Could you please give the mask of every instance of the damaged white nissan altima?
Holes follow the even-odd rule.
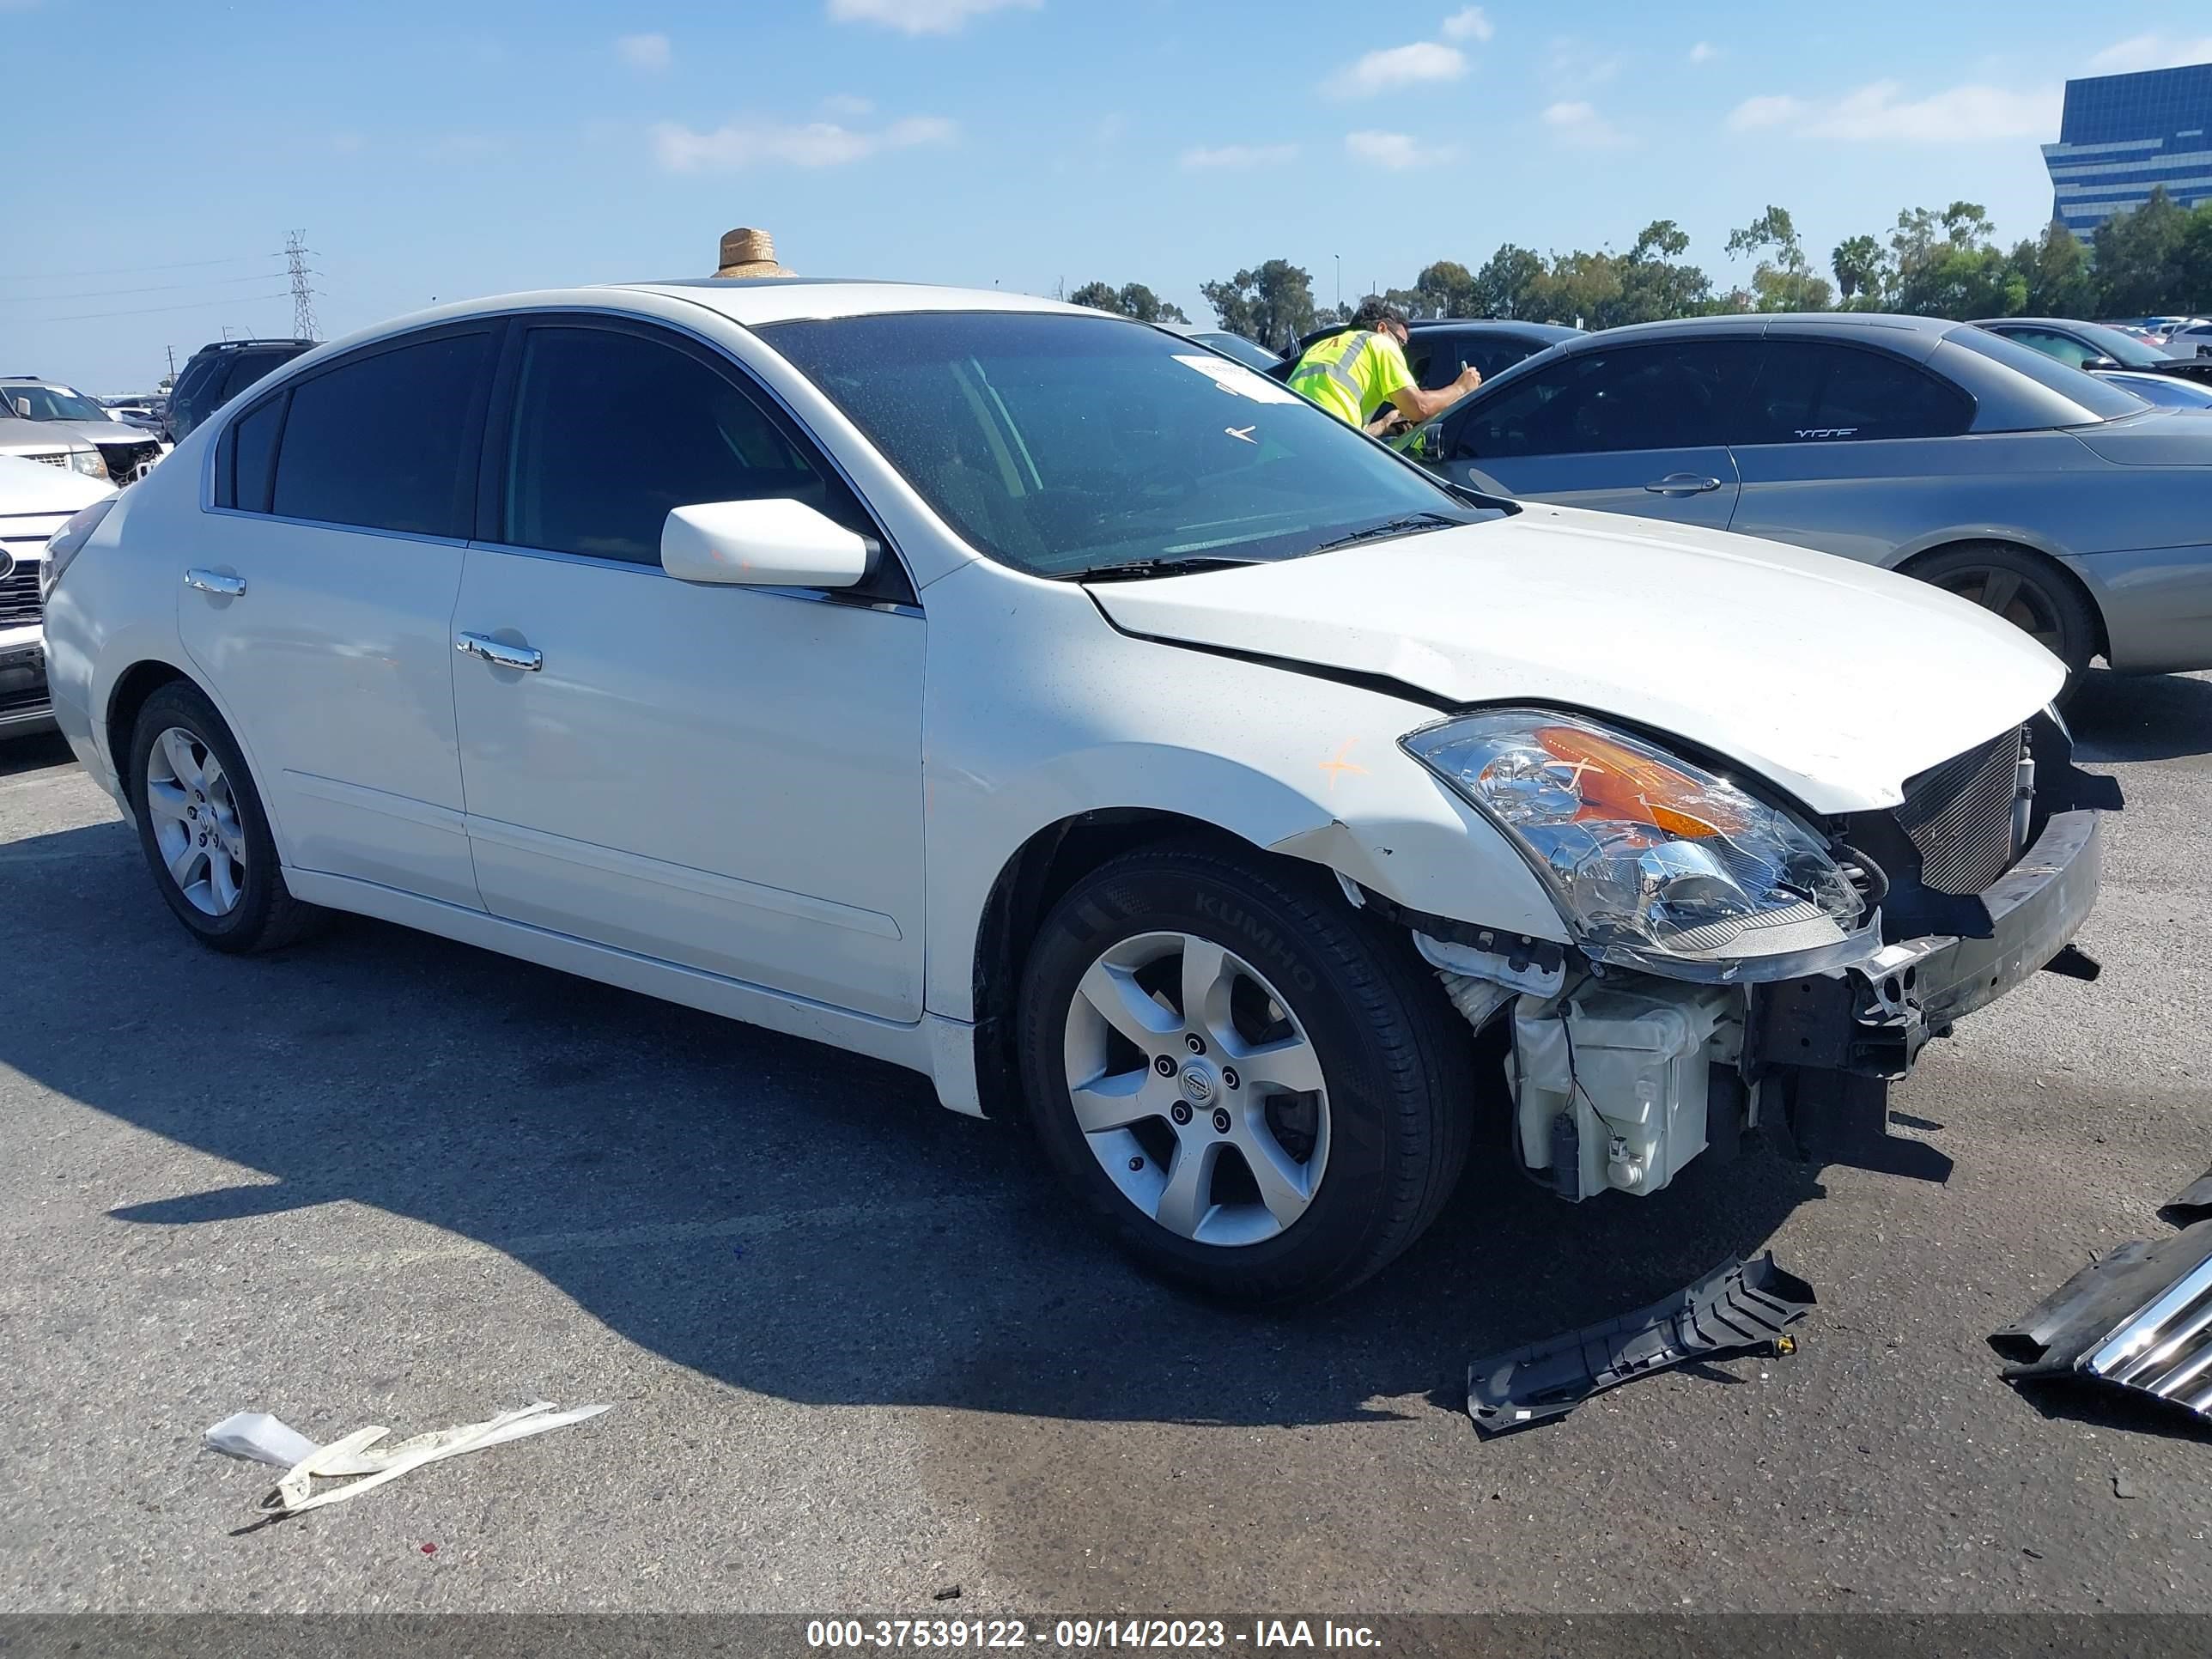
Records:
[[[186,929],[218,951],[269,950],[332,911],[358,912],[913,1067],[957,1111],[1021,1119],[1084,1202],[1151,1268],[1222,1297],[1285,1304],[1344,1291],[1393,1260],[1438,1214],[1468,1157],[1513,1158],[1570,1201],[1657,1193],[1692,1158],[1766,1124],[1829,1152],[1880,1142],[1885,1091],[1929,1038],[2043,968],[2094,974],[2071,941],[2098,890],[2101,799],[2050,705],[2065,671],[2027,636],[1965,600],[1846,560],[1726,535],[1455,493],[1273,382],[1176,334],[1044,301],[898,285],[712,280],[531,293],[424,313],[300,356],[207,422],[143,483],[71,520],[46,561],[46,643],[56,712],[78,757],[133,820],[158,890]]]

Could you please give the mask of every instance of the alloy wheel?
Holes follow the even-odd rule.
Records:
[[[230,782],[219,759],[204,740],[185,728],[171,726],[157,736],[148,755],[145,794],[154,837],[169,878],[192,907],[211,918],[226,916],[239,905],[246,878],[246,838]]]
[[[1312,1203],[1326,1170],[1330,1134],[1328,1093],[1320,1059],[1305,1030],[1273,986],[1246,962],[1218,945],[1186,933],[1145,933],[1118,943],[1092,962],[1071,1000],[1063,1033],[1066,1085],[1084,1140],[1124,1198],[1169,1231],[1207,1245],[1243,1246],[1273,1239],[1295,1223]]]
[[[1938,584],[1945,591],[1975,603],[2021,629],[2055,654],[2063,655],[2064,631],[2057,604],[2038,583],[2008,566],[1994,565],[1967,565],[1948,571]]]

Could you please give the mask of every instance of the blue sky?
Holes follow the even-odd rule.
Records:
[[[477,2],[127,6],[78,0],[0,0],[9,130],[0,179],[0,371],[49,374],[100,392],[134,390],[220,332],[289,333],[280,247],[288,228],[307,229],[325,333],[335,336],[441,299],[548,284],[705,272],[720,231],[739,222],[769,227],[786,262],[805,272],[936,280],[1049,293],[1060,283],[1145,281],[1203,320],[1199,283],[1278,255],[1307,266],[1321,301],[1364,291],[1445,256],[1476,264],[1504,240],[1545,249],[1626,244],[1652,217],[1680,220],[1698,259],[1725,277],[1724,236],[1772,201],[1790,209],[1817,259],[1845,234],[1887,231],[1901,206],[1980,200],[2009,240],[2039,228],[2051,206],[2037,143],[2054,137],[2067,76],[2212,58],[2212,5],[2172,1],[1850,5],[1436,3],[1381,8],[1349,39],[1345,3],[1057,0],[673,0],[639,6]]]

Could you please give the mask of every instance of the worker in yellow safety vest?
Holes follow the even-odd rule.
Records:
[[[1370,296],[1354,314],[1352,329],[1317,340],[1302,356],[1288,379],[1289,386],[1348,423],[1382,434],[1400,419],[1417,424],[1433,418],[1480,386],[1482,375],[1472,367],[1463,367],[1453,382],[1432,392],[1416,386],[1403,352],[1409,334],[1404,313],[1385,301]]]

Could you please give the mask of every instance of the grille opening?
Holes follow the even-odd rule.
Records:
[[[1936,891],[1954,896],[1983,893],[2013,866],[2022,849],[2016,842],[2016,805],[2028,730],[2024,726],[2009,731],[1909,781],[1895,817],[1922,859],[1922,884]]]

